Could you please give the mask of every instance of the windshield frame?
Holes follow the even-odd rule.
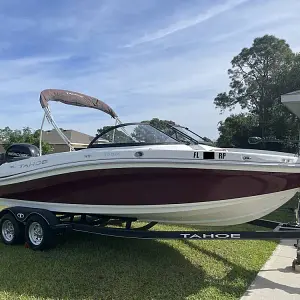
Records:
[[[131,146],[138,145],[136,146],[145,145],[164,145],[183,144],[187,144],[171,136],[165,132],[153,126],[148,122],[133,122],[131,123],[124,123],[116,125],[111,126],[105,130],[95,136],[88,146],[87,148],[104,147],[123,146]],[[155,130],[159,132],[163,135],[168,137],[170,139],[174,140],[174,142],[165,142],[156,143],[138,142],[118,143],[112,142],[101,144],[97,144],[96,141],[103,136],[109,132],[110,132],[116,129],[128,126],[132,126],[130,125],[146,125],[151,127]]]

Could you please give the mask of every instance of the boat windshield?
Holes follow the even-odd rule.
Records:
[[[169,135],[175,138],[176,139],[186,143],[195,144],[202,144],[211,145],[213,142],[210,140],[202,137],[188,129],[188,128],[180,126],[181,125],[170,125],[170,126],[167,131]]]
[[[91,145],[100,144],[106,144],[108,147],[108,144],[156,144],[176,144],[180,143],[179,141],[163,132],[153,127],[149,124],[139,123],[129,123],[127,124],[121,124],[116,126],[112,126],[103,130],[91,143]]]

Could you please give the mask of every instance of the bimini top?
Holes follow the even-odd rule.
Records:
[[[299,118],[300,118],[300,90],[298,90],[282,95],[281,98],[281,102],[294,114]]]
[[[48,101],[55,101],[63,103],[70,105],[86,107],[97,109],[102,111],[108,114],[113,118],[117,118],[117,116],[113,109],[105,103],[99,99],[76,92],[66,90],[56,89],[44,89],[40,94],[40,103],[43,108],[48,107]]]

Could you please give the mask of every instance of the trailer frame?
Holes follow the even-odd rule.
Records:
[[[190,231],[171,231],[151,230],[158,222],[150,222],[144,225],[137,227],[133,226],[139,221],[135,218],[130,218],[115,216],[60,213],[43,209],[31,208],[19,206],[5,208],[4,210],[0,211],[0,232],[1,238],[4,243],[9,245],[25,243],[26,247],[36,250],[45,250],[55,247],[57,243],[57,237],[71,231],[94,234],[105,236],[126,238],[143,239],[163,239],[168,240],[172,239],[189,240],[269,240],[296,239],[295,245],[297,254],[292,264],[294,270],[300,270],[300,225],[299,221],[300,211],[300,200],[298,206],[295,210],[296,221],[293,223],[285,223],[262,219],[255,220],[247,223],[250,224],[272,230],[252,231],[239,231],[233,230],[225,231],[221,230],[205,231],[192,230]],[[6,240],[3,228],[3,223],[15,226],[14,232],[18,234],[13,241]],[[34,225],[40,230],[39,233],[35,233],[34,229]]]

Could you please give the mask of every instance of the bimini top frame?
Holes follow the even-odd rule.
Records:
[[[40,155],[42,155],[42,142],[43,128],[45,119],[52,125],[59,135],[63,140],[69,147],[70,151],[75,151],[70,140],[67,137],[57,125],[51,113],[49,105],[49,101],[55,101],[75,106],[87,107],[97,109],[109,114],[112,118],[116,120],[116,125],[121,123],[117,115],[112,108],[102,101],[96,98],[83,94],[76,92],[66,90],[54,89],[46,89],[41,92],[40,97],[40,102],[43,109],[45,113],[43,119],[41,126],[39,146],[40,150]]]

